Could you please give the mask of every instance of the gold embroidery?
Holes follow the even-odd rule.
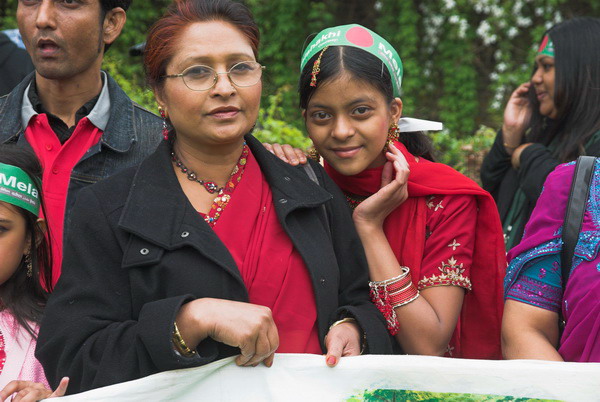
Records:
[[[443,203],[443,199],[441,200],[436,204],[434,203],[435,197],[435,195],[432,195],[426,199],[426,204],[429,209],[434,209],[434,212],[438,211],[438,209],[442,209],[445,207],[441,204]]]
[[[455,251],[457,247],[461,245],[460,242],[459,244],[455,238],[452,243],[447,245],[447,247],[452,247],[453,249],[453,251]]]
[[[427,287],[452,285],[462,287],[471,290],[472,286],[470,279],[468,277],[462,276],[465,270],[462,263],[459,264],[453,255],[446,263],[442,261],[441,266],[437,268],[440,272],[440,275],[435,275],[421,279],[418,283],[419,291]]]

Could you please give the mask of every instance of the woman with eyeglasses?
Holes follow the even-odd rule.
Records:
[[[258,63],[259,31],[246,6],[227,0],[184,0],[175,2],[148,33],[144,67],[165,119],[164,140],[155,153],[138,166],[80,192],[73,214],[71,235],[66,244],[63,274],[49,302],[40,333],[37,354],[52,385],[67,374],[70,378],[69,392],[77,392],[145,376],[157,372],[203,365],[221,358],[235,355],[238,366],[273,365],[274,352],[326,354],[325,362],[333,367],[342,356],[392,352],[383,317],[369,300],[366,259],[341,192],[316,163],[310,169],[291,167],[270,153],[251,135],[259,110],[263,66]]]

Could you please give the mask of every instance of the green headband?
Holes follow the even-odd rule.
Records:
[[[545,35],[539,48],[537,54],[540,55],[545,55],[554,58],[555,56],[554,46],[552,41],[549,36],[550,35]]]
[[[396,50],[383,38],[374,32],[357,24],[349,24],[325,29],[315,36],[303,53],[300,67],[302,71],[308,61],[316,54],[327,46],[350,46],[362,49],[372,54],[380,59],[388,69],[392,77],[394,96],[399,98],[403,72],[402,62]]]
[[[19,168],[11,165],[0,163],[0,201],[6,202],[26,210],[32,213],[36,216],[39,216],[40,202],[38,186],[26,172]]]

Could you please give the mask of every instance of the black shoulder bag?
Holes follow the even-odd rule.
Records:
[[[565,215],[562,233],[562,238],[563,244],[561,254],[561,272],[563,293],[569,278],[576,245],[582,225],[586,204],[589,194],[593,169],[596,158],[591,156],[580,156],[577,160],[569,197]],[[565,324],[561,309],[559,312],[559,324],[562,333]]]

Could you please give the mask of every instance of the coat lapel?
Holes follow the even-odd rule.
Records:
[[[206,222],[202,219],[189,202],[180,186],[172,166],[170,158],[170,147],[168,143],[162,142],[154,153],[140,164],[133,181],[130,192],[119,221],[120,228],[167,250],[172,250],[188,246],[195,249],[230,273],[237,280],[243,284],[239,270],[233,258],[225,246]]]

